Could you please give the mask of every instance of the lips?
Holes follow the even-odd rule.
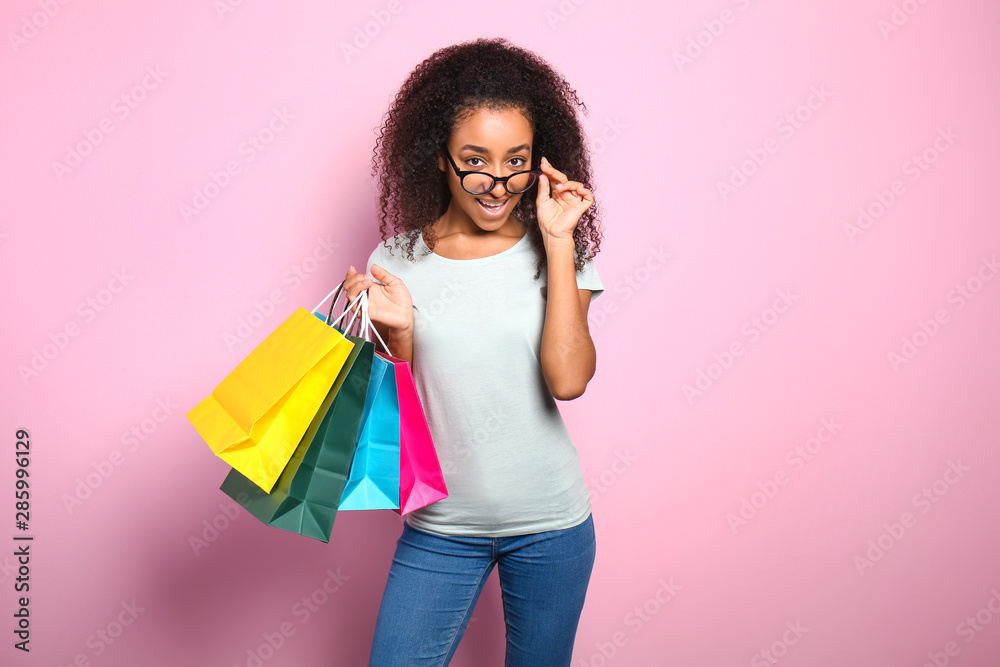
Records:
[[[500,202],[487,202],[477,198],[477,202],[486,214],[490,216],[499,216],[504,213],[511,199],[507,199]]]

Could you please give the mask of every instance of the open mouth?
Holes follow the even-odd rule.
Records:
[[[487,202],[477,198],[477,202],[487,215],[492,216],[499,216],[503,214],[508,206],[510,201],[510,199],[503,200],[502,202]]]

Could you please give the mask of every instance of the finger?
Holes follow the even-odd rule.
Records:
[[[572,195],[572,200],[570,205],[576,210],[581,212],[586,210],[594,204],[594,198],[592,193],[585,188],[579,188]]]
[[[562,172],[554,168],[548,160],[543,157],[541,163],[541,167],[544,173],[548,174],[555,182],[560,183],[568,181],[568,177]]]
[[[582,183],[574,181],[565,181],[567,182],[559,183],[556,187],[556,189],[561,192],[564,191],[571,191],[576,189],[582,187]]]
[[[539,183],[536,201],[536,206],[541,204],[552,196],[551,183],[545,172],[539,176]]]
[[[352,283],[352,277],[357,275],[356,270],[354,266],[350,266],[346,274],[344,279],[343,284],[345,291],[349,291]]]
[[[564,189],[560,189],[558,193],[561,201],[574,206],[584,203],[589,207],[594,201],[592,192],[581,184],[575,183],[572,187],[568,187]]]
[[[367,276],[357,274],[356,272],[352,275],[348,275],[344,282],[344,289],[349,299],[353,300],[362,290],[367,288],[368,285],[365,284]]]
[[[354,270],[349,272],[345,277],[344,284],[345,289],[347,289],[354,286],[363,284],[369,276],[363,274],[359,274]]]
[[[371,276],[388,286],[392,286],[401,282],[397,277],[391,274],[380,266],[373,264],[371,268]]]

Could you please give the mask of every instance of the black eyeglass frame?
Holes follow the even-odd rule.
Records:
[[[444,152],[460,181],[462,188],[470,194],[477,195],[483,195],[492,191],[498,182],[503,184],[505,191],[512,195],[521,194],[528,191],[537,184],[542,173],[541,169],[527,170],[516,172],[505,177],[496,176],[485,172],[472,170],[466,171],[459,170],[458,166],[446,148]],[[474,192],[468,189],[464,184],[465,177],[472,174],[483,176],[489,176],[492,180],[491,186],[482,192]],[[509,179],[523,174],[531,174],[535,176],[531,184],[526,189],[515,191],[510,190],[507,183]]]

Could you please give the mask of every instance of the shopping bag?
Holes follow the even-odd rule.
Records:
[[[410,364],[404,360],[387,355],[381,356],[393,364],[395,374],[400,423],[400,492],[398,513],[403,515],[447,497],[448,494],[443,475],[423,409],[417,391]]]
[[[220,488],[265,524],[328,542],[351,465],[364,408],[373,361],[374,344],[347,334],[353,346],[343,368],[289,461],[269,493],[264,492],[236,470],[231,471]]]
[[[356,449],[349,476],[340,505],[340,510],[399,509],[400,435],[399,414],[394,365],[378,355],[375,355]]]
[[[353,461],[340,506],[340,510],[399,509],[399,412],[392,364],[375,354],[373,361],[373,367]],[[369,319],[367,290],[363,290],[348,307],[357,306],[346,328],[357,327],[356,334],[370,340],[374,337],[386,346]],[[328,316],[316,315],[325,321],[339,322],[347,315],[346,310],[334,321],[334,312],[338,299],[334,298]]]
[[[390,364],[395,381],[396,395],[399,418],[399,503],[396,512],[403,515],[442,499],[448,496],[440,465],[409,363],[393,356],[368,317],[367,289],[360,293],[356,301],[360,303],[359,311],[365,335],[375,336],[387,354],[376,353],[376,357]],[[378,415],[373,411],[369,418]]]
[[[187,417],[214,452],[264,491],[270,491],[298,444],[341,370],[354,345],[338,331],[318,321],[309,311],[299,308],[251,352],[208,396],[187,413]]]

